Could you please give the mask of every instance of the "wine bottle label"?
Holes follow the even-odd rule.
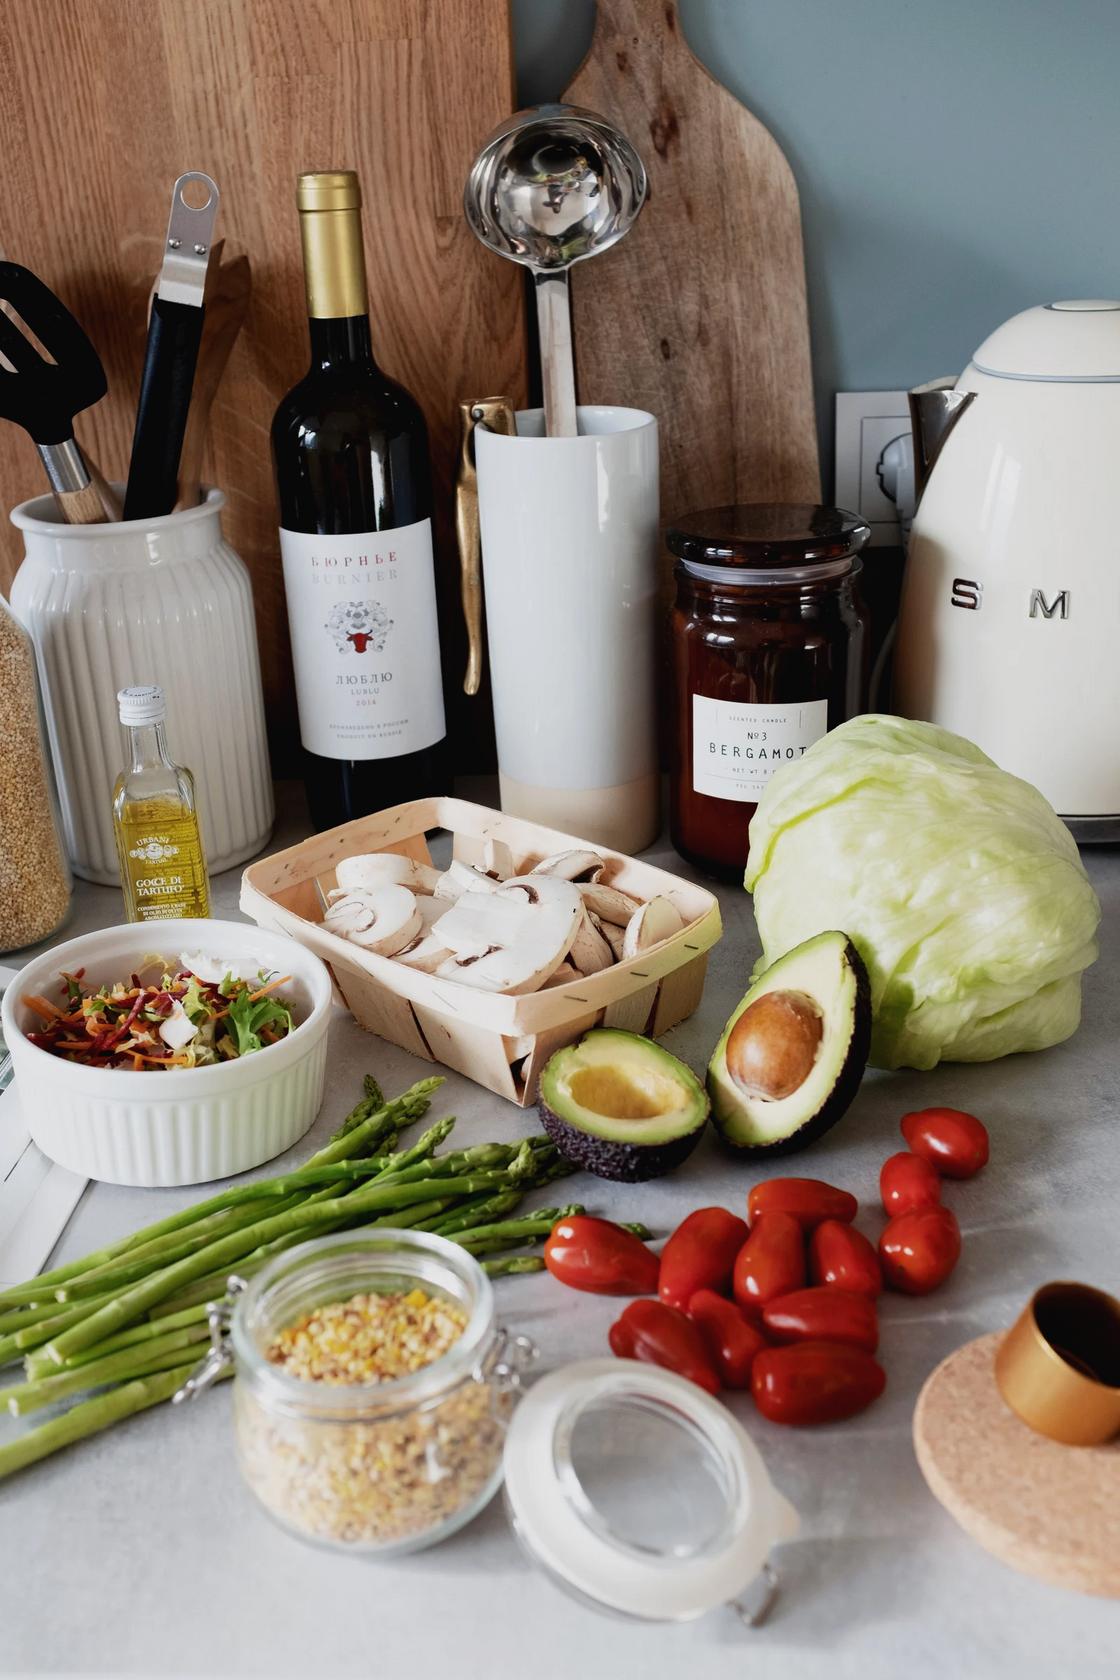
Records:
[[[302,743],[313,754],[344,761],[388,758],[423,750],[442,739],[445,729],[430,519],[380,532],[327,536],[281,530],[280,535]]]
[[[693,791],[707,796],[732,801],[757,803],[774,771],[783,763],[794,761],[827,732],[827,700],[766,704],[730,702],[693,694]]]

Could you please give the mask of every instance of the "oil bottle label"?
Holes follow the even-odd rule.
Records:
[[[127,877],[136,921],[209,916],[207,871],[196,816],[165,813],[142,802],[124,812],[120,825],[121,861]]]
[[[707,796],[731,801],[757,803],[771,776],[781,764],[794,761],[827,732],[827,700],[765,704],[730,702],[693,694],[693,791]]]
[[[425,519],[412,525],[379,532],[326,536],[280,530],[301,736],[305,748],[316,755],[343,760],[388,758],[421,750],[440,741],[445,729],[430,520]]]

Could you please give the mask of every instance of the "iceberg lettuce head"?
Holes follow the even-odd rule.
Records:
[[[848,933],[869,969],[874,1017],[871,1064],[931,1069],[939,1060],[981,1061],[1056,1044],[1073,1034],[1080,1020],[1080,973],[1095,960],[1099,905],[1069,831],[1035,787],[1001,770],[969,741],[928,723],[868,713],[842,725],[772,776],[751,823],[745,885],[751,893],[764,954],[755,973],[815,934],[834,929]]]

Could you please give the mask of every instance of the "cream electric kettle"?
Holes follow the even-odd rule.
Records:
[[[970,739],[1003,768],[1037,786],[1081,841],[1120,840],[1120,562],[1114,482],[1120,473],[1120,301],[1072,301],[1031,308],[1006,322],[983,343],[960,378],[934,381],[911,393],[918,503],[907,559],[895,652],[894,709],[904,716],[933,722]]]

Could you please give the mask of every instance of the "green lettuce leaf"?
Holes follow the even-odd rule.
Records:
[[[940,1060],[981,1061],[1056,1044],[1073,1034],[1080,1020],[1080,973],[1095,960],[1099,906],[1070,833],[1037,789],[1001,770],[972,743],[930,724],[869,713],[841,726],[772,776],[751,823],[745,886],[751,891],[764,953],[756,973],[802,941],[831,928],[847,932],[869,968],[874,1016],[871,1061],[875,1066],[931,1068]]]
[[[292,1024],[290,1010],[287,1004],[271,995],[261,997],[252,1002],[249,986],[245,986],[232,1000],[226,1020],[236,1055],[243,1056],[261,1049],[260,1031],[266,1025],[274,1026],[279,1036],[284,1036],[291,1030]]]

